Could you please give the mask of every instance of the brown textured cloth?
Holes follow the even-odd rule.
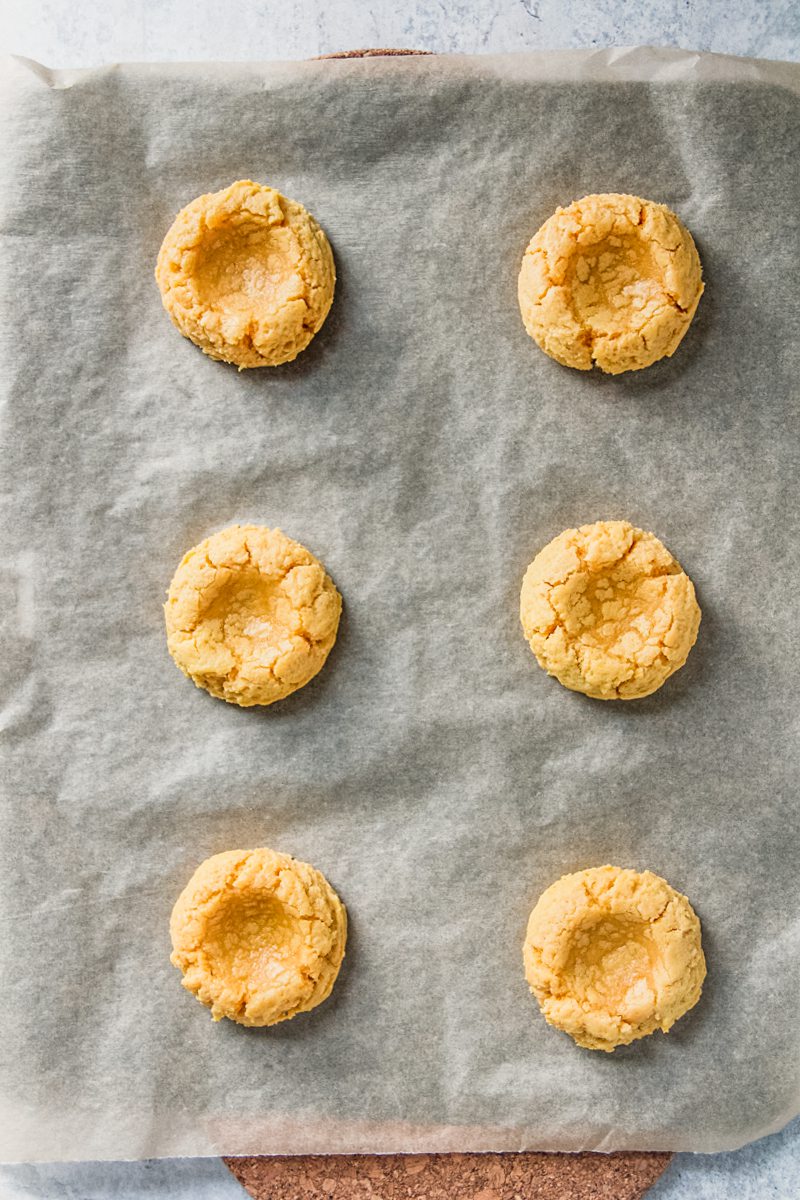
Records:
[[[223,1158],[225,1164],[254,1200],[639,1200],[663,1172],[672,1155],[661,1153],[620,1153],[607,1156],[590,1154],[505,1153],[501,1154],[471,1154],[259,1157]]]

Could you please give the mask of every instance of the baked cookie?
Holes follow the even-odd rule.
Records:
[[[594,365],[611,374],[642,369],[675,351],[690,325],[703,291],[700,261],[693,239],[676,215],[663,205],[625,194],[588,195],[553,214],[531,239],[523,258],[518,285],[519,303],[526,331],[549,356],[566,366],[588,371]]]
[[[321,872],[309,865],[267,848],[227,851],[210,857],[198,867],[174,906],[170,923],[172,946],[171,962],[183,972],[183,986],[211,1009],[214,1021],[225,1017],[247,1026],[268,1026],[314,1008],[330,995],[345,952],[347,923],[345,908]]]
[[[601,700],[631,700],[652,694],[684,663],[697,636],[701,615],[691,580],[658,538],[623,521],[602,521],[565,531],[545,546],[528,567],[521,588],[520,616],[524,634],[540,665],[568,688]]]
[[[564,876],[543,893],[530,915],[523,951],[526,978],[547,1022],[569,1034],[582,1047],[609,1052],[660,1029],[665,1032],[699,1000],[707,969],[702,949],[700,923],[687,898],[657,875],[607,865]]]
[[[270,188],[245,179],[215,193],[200,196],[180,211],[166,236],[159,252],[155,273],[163,304],[177,328],[211,357],[243,368],[278,365],[293,360],[309,343],[321,327],[333,302],[335,269],[331,248],[322,229],[303,206]]]
[[[177,665],[195,684],[221,699],[244,707],[271,704],[307,684],[322,667],[336,639],[342,598],[321,564],[307,549],[277,529],[234,525],[214,534],[187,552],[172,578],[165,607],[168,648]]]

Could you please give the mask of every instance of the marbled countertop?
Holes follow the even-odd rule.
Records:
[[[396,0],[329,0],[324,4],[301,0],[0,0],[0,51],[25,55],[51,66],[85,66],[120,60],[177,60],[302,58],[337,50],[373,46],[396,46],[469,53],[648,44],[777,59],[800,59],[800,4],[793,0],[642,0],[637,5],[620,0],[425,0],[405,4]],[[241,1200],[242,1190],[219,1160],[167,1160],[159,1162],[0,1167],[0,1200],[111,1200]],[[800,1200],[800,1119],[782,1132],[734,1153],[712,1156],[679,1154],[648,1196],[659,1200]]]
[[[0,0],[2,49],[33,57],[50,66],[82,66],[120,60],[172,60],[301,58],[336,50],[379,46],[424,48],[440,52],[502,52],[553,48],[651,44],[777,59],[800,58],[800,8],[794,0],[642,0],[635,4],[620,0],[433,0],[326,0],[325,4],[299,0],[79,0]]]

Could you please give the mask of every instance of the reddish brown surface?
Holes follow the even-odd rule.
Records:
[[[663,1153],[621,1153],[608,1156],[588,1154],[574,1155],[530,1153],[497,1154],[260,1157],[224,1158],[225,1164],[254,1200],[639,1200],[663,1172],[671,1156]]]
[[[420,55],[428,55],[434,52],[411,49],[397,49],[386,48],[382,49],[367,49],[344,51],[315,56],[317,60],[328,59],[340,59],[364,57],[397,56]]]
[[[598,1155],[589,1154],[571,1155],[534,1153],[481,1154],[313,1156],[222,1158],[224,1163],[254,1200],[639,1200],[664,1171],[672,1155],[661,1153]],[[430,52],[404,49],[363,49],[318,56],[322,59],[415,55]]]

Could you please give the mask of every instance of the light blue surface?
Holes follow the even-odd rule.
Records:
[[[778,59],[800,59],[800,4],[793,0],[646,0],[634,5],[622,0],[475,0],[471,3],[416,2],[333,0],[314,5],[306,0],[263,0],[259,3],[215,0],[93,0],[0,0],[0,50],[29,56],[52,66],[78,66],[118,60],[301,58],[340,49],[368,46],[410,46],[442,52],[498,52],[552,48],[652,44]],[[235,1200],[244,1194],[219,1160],[167,1160],[159,1162],[84,1164],[0,1168],[0,1200],[156,1200]],[[649,1195],[656,1200],[800,1200],[800,1119],[779,1133],[734,1153],[712,1156],[679,1154]]]
[[[442,52],[474,53],[623,45],[664,45],[773,59],[800,58],[800,7],[795,0],[557,0],[326,0],[318,3],[297,0],[101,0],[0,0],[0,48],[39,60],[50,66],[88,66],[110,61],[185,60],[243,60],[302,58],[337,50],[364,47],[410,47]]]
[[[648,1193],[648,1200],[797,1200],[800,1195],[800,1118],[779,1133],[752,1144],[737,1152],[714,1155],[677,1154],[666,1172]]]

